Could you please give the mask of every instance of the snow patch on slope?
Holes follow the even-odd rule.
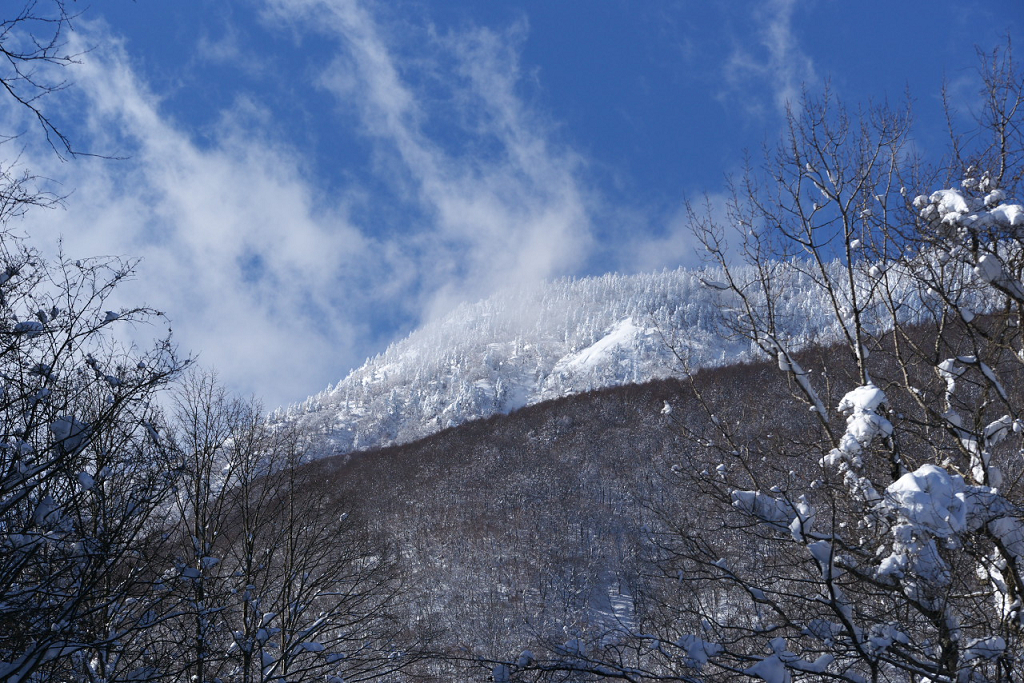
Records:
[[[606,335],[590,346],[578,352],[568,355],[555,365],[553,372],[567,374],[578,374],[588,372],[614,361],[615,353],[621,350],[627,350],[636,343],[638,334],[643,334],[641,330],[634,324],[632,318],[627,318],[614,325]]]

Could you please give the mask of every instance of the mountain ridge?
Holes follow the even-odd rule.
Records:
[[[521,289],[510,289],[475,303],[460,305],[442,319],[425,325],[372,358],[336,384],[300,403],[272,414],[272,422],[298,422],[321,434],[324,455],[406,443],[469,421],[581,392],[668,377],[682,373],[684,360],[689,369],[719,366],[764,356],[749,340],[722,328],[734,304],[733,295],[714,285],[725,276],[717,268],[681,269],[651,273],[567,279]],[[825,310],[825,302],[815,300],[809,276],[797,267],[781,269],[782,295],[774,303],[785,326],[779,333],[794,349],[838,337],[839,329]]]

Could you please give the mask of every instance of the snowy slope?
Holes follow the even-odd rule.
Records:
[[[277,420],[298,421],[313,426],[326,436],[328,451],[342,452],[407,442],[464,422],[578,392],[679,374],[678,352],[694,367],[727,364],[751,356],[749,342],[724,339],[716,322],[730,303],[729,294],[702,284],[723,277],[718,272],[678,270],[662,273],[563,280],[523,290],[509,290],[484,301],[459,307],[443,319],[425,326],[365,363],[333,387],[272,417]],[[796,346],[834,337],[821,303],[812,299],[804,277],[794,271],[777,304],[789,337]]]

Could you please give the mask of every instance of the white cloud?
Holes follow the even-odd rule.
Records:
[[[199,352],[201,361],[216,367],[225,381],[238,392],[265,394],[270,403],[298,399],[322,385],[325,368],[340,373],[353,362],[352,354],[359,340],[358,303],[349,301],[342,292],[382,265],[370,240],[346,221],[343,201],[334,206],[315,206],[309,182],[292,152],[252,127],[244,104],[225,114],[220,134],[212,146],[203,149],[159,112],[159,100],[134,74],[123,51],[111,36],[103,36],[103,50],[94,50],[74,75],[88,132],[91,149],[130,151],[125,160],[81,159],[61,165],[43,148],[23,160],[34,170],[74,188],[65,211],[33,212],[26,217],[26,230],[37,240],[53,244],[59,236],[68,255],[125,254],[143,258],[137,281],[128,284],[125,298],[166,311],[172,320],[176,338],[186,350]]]
[[[119,161],[84,158],[61,164],[44,148],[26,150],[25,164],[75,190],[65,211],[31,213],[24,224],[34,238],[53,244],[61,236],[65,252],[73,255],[124,254],[143,258],[138,279],[127,288],[126,302],[148,304],[169,314],[178,343],[217,370],[230,389],[264,396],[270,407],[314,393],[380,348],[380,327],[408,325],[462,301],[486,296],[499,288],[569,273],[585,260],[592,245],[581,161],[571,151],[550,143],[546,124],[518,98],[520,26],[501,32],[477,29],[432,38],[417,57],[428,78],[447,84],[440,104],[404,77],[410,62],[397,54],[372,16],[355,2],[274,1],[296,31],[328,30],[338,39],[339,58],[316,76],[341,106],[356,100],[363,134],[375,149],[378,178],[413,211],[412,228],[384,230],[352,220],[350,207],[381,201],[355,171],[344,188],[327,197],[296,151],[273,134],[270,114],[254,100],[240,96],[201,143],[162,111],[160,96],[141,81],[122,45],[99,24],[81,23],[76,39],[97,46],[74,72],[75,94],[65,93],[61,103],[83,113],[74,133],[93,149],[127,156]],[[438,119],[468,142],[462,149],[432,132]],[[213,52],[230,61],[235,47]]]
[[[306,22],[334,35],[343,54],[324,71],[322,83],[340,99],[358,101],[361,123],[378,144],[394,151],[400,168],[387,171],[409,178],[413,199],[432,220],[429,229],[415,237],[416,248],[423,250],[422,273],[428,288],[427,307],[443,312],[457,301],[483,296],[502,286],[565,274],[584,262],[590,250],[590,218],[586,206],[586,190],[580,179],[582,162],[574,153],[551,144],[544,123],[524,107],[516,92],[521,76],[518,60],[522,26],[501,33],[481,28],[440,36],[427,33],[423,52],[417,54],[421,79],[443,91],[445,124],[459,126],[459,133],[480,143],[466,152],[457,152],[425,131],[437,112],[430,109],[430,98],[439,96],[414,87],[403,76],[386,31],[365,8],[352,0],[272,0],[276,21]],[[448,65],[433,83],[430,70]]]
[[[735,223],[729,219],[731,199],[726,193],[704,193],[690,198],[689,207],[685,203],[676,207],[666,216],[654,221],[642,211],[632,216],[624,215],[620,219],[623,225],[634,226],[631,231],[639,235],[624,245],[619,254],[619,259],[623,269],[628,272],[650,272],[679,267],[698,268],[710,260],[705,258],[705,250],[692,230],[691,209],[698,222],[712,222],[716,225],[724,228],[725,252],[731,258],[737,254],[737,247],[742,237],[728,227]],[[652,222],[660,227],[656,232],[651,229]]]
[[[251,73],[258,73],[261,67],[261,60],[243,44],[243,38],[239,34],[238,29],[229,23],[225,23],[223,33],[216,37],[207,32],[201,33],[198,38],[195,55],[199,60],[245,68]]]
[[[813,84],[816,78],[813,60],[801,50],[793,28],[793,14],[801,0],[771,0],[756,4],[753,15],[758,43],[753,51],[747,43],[737,43],[725,67],[726,81],[730,88],[730,97],[743,101],[743,106],[756,108],[756,104],[751,98],[751,94],[767,86],[772,96],[774,106],[778,112],[785,112],[788,103],[799,103],[803,84]]]

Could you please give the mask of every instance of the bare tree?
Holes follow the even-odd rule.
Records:
[[[35,125],[60,159],[82,155],[45,105],[50,95],[57,94],[69,85],[65,69],[77,63],[80,55],[69,51],[67,38],[77,14],[67,0],[20,0],[13,3],[9,14],[0,19],[0,94],[15,113],[26,117],[30,128]],[[0,132],[0,142],[11,154],[0,163],[0,224],[6,232],[9,220],[20,216],[31,207],[52,208],[61,204],[63,197],[52,189],[52,183],[22,167],[18,149],[11,151],[28,130],[16,129]]]
[[[726,219],[693,205],[689,219],[720,275],[704,284],[722,293],[722,333],[746,340],[779,367],[779,382],[751,388],[752,395],[728,395],[692,374],[688,399],[702,408],[703,418],[683,425],[691,444],[674,471],[684,498],[661,508],[664,523],[652,536],[660,552],[661,589],[648,596],[649,608],[634,627],[607,633],[593,643],[558,646],[544,656],[489,662],[494,680],[729,680],[944,681],[1020,681],[1024,622],[1024,472],[1021,462],[1024,300],[1024,209],[1020,203],[1024,86],[1007,49],[982,59],[977,127],[953,137],[949,159],[929,170],[909,152],[910,112],[873,107],[851,115],[828,91],[789,114],[788,135],[734,183]],[[831,319],[829,339],[805,337],[799,320],[786,320],[780,301],[799,296]]]
[[[66,0],[22,0],[13,4],[21,7],[0,21],[0,89],[15,103],[23,108],[39,126],[56,154],[76,154],[70,139],[64,134],[42,105],[46,97],[64,89],[68,84],[62,69],[76,63],[79,56],[68,52],[66,36],[76,15]]]
[[[145,545],[156,512],[169,489],[166,454],[154,437],[158,415],[150,406],[151,397],[178,371],[180,364],[166,339],[147,352],[119,348],[110,334],[115,326],[145,322],[156,313],[143,308],[107,310],[107,301],[120,281],[131,275],[131,264],[116,260],[60,261],[49,263],[10,236],[3,243],[0,292],[0,433],[0,639],[0,679],[25,680],[41,671],[76,671],[84,677],[114,663],[110,657],[143,626],[149,576]]]
[[[1018,608],[1024,559],[1018,451],[1019,407],[1009,387],[1020,385],[1020,236],[1024,214],[1003,187],[1019,178],[1021,82],[1008,53],[983,63],[983,114],[967,148],[958,138],[945,168],[925,173],[907,157],[908,117],[882,109],[851,117],[826,95],[791,116],[789,138],[766,162],[764,173],[750,172],[736,188],[729,218],[739,228],[742,269],[728,255],[724,235],[735,234],[706,216],[693,215],[698,236],[721,268],[736,310],[727,327],[773,357],[817,424],[771,426],[788,438],[772,440],[723,418],[729,407],[693,386],[713,426],[699,435],[717,456],[718,466],[698,482],[711,499],[723,503],[724,534],[694,520],[671,536],[665,560],[689,589],[678,613],[692,631],[681,640],[680,655],[727,676],[742,674],[773,681],[805,676],[849,680],[1012,680],[1020,676],[1021,613]],[[796,357],[805,340],[787,335],[772,306],[797,277],[833,317],[841,362],[804,369]],[[955,187],[919,196],[922,186],[959,177]]]
[[[362,520],[341,512],[336,501],[301,469],[312,443],[304,432],[285,426],[269,427],[258,403],[228,398],[210,375],[196,374],[189,376],[178,396],[169,438],[182,466],[166,562],[165,581],[177,606],[176,616],[154,630],[154,647],[172,655],[163,674],[169,680],[227,680],[249,682],[288,680],[374,680],[400,674],[424,657],[404,623],[396,616],[404,598],[396,563],[386,545],[368,533]]]

